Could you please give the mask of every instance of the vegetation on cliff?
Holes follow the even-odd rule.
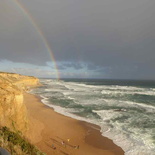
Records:
[[[45,154],[39,151],[35,146],[31,144],[23,137],[23,135],[22,137],[20,132],[14,132],[10,131],[10,129],[6,127],[1,127],[0,130],[0,146],[8,150],[11,154],[12,155],[45,155]]]

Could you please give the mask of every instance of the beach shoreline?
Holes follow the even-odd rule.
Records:
[[[113,143],[113,141],[107,138],[102,136],[100,131],[100,127],[96,125],[89,123],[77,120],[60,114],[56,112],[51,108],[45,105],[41,102],[41,97],[33,95],[28,93],[24,93],[24,102],[27,108],[27,113],[29,121],[29,129],[27,133],[26,134],[26,138],[27,138],[42,151],[46,153],[48,155],[55,154],[78,155],[92,155],[96,154],[101,155],[122,155],[125,153],[124,152],[120,147]]]

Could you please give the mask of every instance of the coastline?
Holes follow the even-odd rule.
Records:
[[[24,103],[26,106],[28,112],[29,126],[29,130],[26,135],[27,138],[42,151],[46,153],[48,155],[54,154],[77,155],[92,155],[96,154],[101,155],[105,154],[106,155],[123,155],[124,151],[119,147],[113,143],[113,141],[107,138],[102,136],[100,131],[100,127],[97,126],[90,123],[85,122],[77,120],[74,119],[66,116],[64,116],[56,112],[51,108],[45,105],[41,102],[41,98],[32,94],[24,93]],[[52,149],[52,143],[56,148],[57,149]],[[79,149],[77,149],[73,146],[78,146],[79,144]],[[66,144],[62,145],[62,141],[66,142],[64,143]],[[69,142],[67,141],[69,138]]]

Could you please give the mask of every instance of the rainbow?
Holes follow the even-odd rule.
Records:
[[[47,50],[54,65],[55,70],[56,74],[56,78],[59,79],[60,79],[60,76],[57,64],[56,65],[56,61],[53,53],[50,47],[48,42],[43,33],[33,18],[26,8],[17,0],[12,0],[12,1],[16,8],[21,10],[21,11],[33,26],[43,42]]]

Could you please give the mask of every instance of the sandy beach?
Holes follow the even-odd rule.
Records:
[[[58,155],[60,154],[65,155],[123,155],[124,153],[122,149],[114,144],[111,140],[105,137],[101,136],[100,129],[98,126],[88,123],[70,118],[57,113],[51,108],[48,107],[42,103],[40,98],[36,96],[26,93],[24,95],[24,101],[27,108],[29,121],[29,130],[27,134],[26,134],[28,139],[34,144],[42,151],[49,155],[57,154]]]

